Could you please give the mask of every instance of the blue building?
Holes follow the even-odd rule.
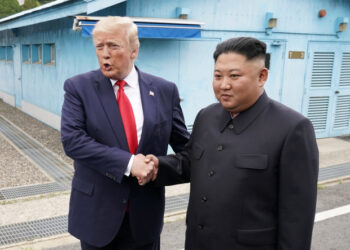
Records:
[[[264,41],[268,46],[267,65],[270,71],[269,78],[265,88],[269,96],[304,114],[313,122],[318,138],[350,134],[350,27],[347,27],[350,16],[350,1],[342,0],[272,0],[268,1],[254,0],[221,0],[217,1],[205,0],[180,0],[174,1],[160,0],[58,0],[51,3],[0,20],[0,98],[53,127],[59,129],[61,107],[63,100],[63,84],[65,79],[77,74],[98,68],[94,48],[89,33],[98,16],[115,15],[132,17],[139,27],[141,47],[136,64],[142,70],[165,78],[175,82],[178,86],[187,125],[191,128],[196,114],[202,108],[215,101],[211,84],[214,64],[212,54],[218,42],[234,36],[252,36]]]

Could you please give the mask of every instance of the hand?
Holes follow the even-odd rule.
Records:
[[[151,154],[150,154],[145,157],[145,163],[153,162],[154,164],[154,168],[155,168],[153,172],[152,181],[156,181],[154,180],[158,177],[157,176],[159,165],[159,161],[157,157]]]
[[[154,173],[153,173],[155,169],[154,164],[152,161],[146,163],[145,156],[141,154],[139,154],[134,156],[133,165],[132,163],[131,172],[132,176],[136,177],[138,180],[139,185],[144,185],[150,181],[153,177]]]

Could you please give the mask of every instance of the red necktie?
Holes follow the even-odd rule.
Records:
[[[117,101],[119,108],[125,131],[129,148],[130,153],[135,154],[137,149],[138,144],[137,135],[136,125],[133,110],[131,104],[128,98],[124,92],[124,87],[126,83],[124,80],[120,80],[115,83],[119,86],[119,88],[117,94]]]

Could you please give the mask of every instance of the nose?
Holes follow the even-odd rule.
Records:
[[[109,50],[108,46],[104,46],[102,52],[103,59],[104,58],[109,58],[110,56]]]
[[[228,77],[223,77],[223,78],[220,84],[220,89],[225,90],[229,89],[230,87],[230,82]]]

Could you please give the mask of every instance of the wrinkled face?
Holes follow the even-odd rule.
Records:
[[[233,115],[235,115],[251,106],[256,102],[263,90],[263,86],[267,79],[268,71],[264,66],[264,59],[258,59],[246,60],[246,56],[232,52],[221,54],[217,59],[214,69],[213,87],[216,97],[223,107]]]
[[[136,58],[138,53],[138,49],[133,49],[131,48],[127,39],[127,32],[122,28],[117,29],[112,33],[98,32],[94,37],[94,43],[101,71],[108,78],[116,80],[120,80],[124,78],[128,75],[131,70],[133,66],[133,62]]]

